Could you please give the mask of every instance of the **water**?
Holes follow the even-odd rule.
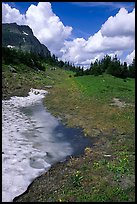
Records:
[[[31,89],[27,97],[11,97],[11,99],[2,101],[2,167],[2,202],[10,202],[17,196],[18,196],[24,192],[32,181],[38,176],[42,174],[43,172],[48,171],[52,164],[60,161],[64,161],[68,156],[73,155],[77,155],[82,154],[86,146],[91,146],[91,142],[88,138],[84,137],[81,129],[69,128],[66,127],[58,120],[49,113],[43,105],[42,101],[45,96],[48,92],[41,90]]]

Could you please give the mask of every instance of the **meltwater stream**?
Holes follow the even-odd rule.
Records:
[[[2,202],[12,202],[15,197],[25,192],[30,183],[38,176],[49,169],[54,162],[63,161],[68,155],[77,155],[81,154],[86,146],[91,146],[91,141],[85,137],[80,129],[68,128],[61,124],[61,122],[51,115],[46,109],[43,105],[42,100],[47,93],[47,91],[34,89],[31,89],[27,97],[13,97],[9,100],[3,100],[2,103]]]

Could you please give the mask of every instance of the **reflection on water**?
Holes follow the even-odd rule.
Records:
[[[26,107],[21,109],[23,113],[29,117],[30,118],[33,125],[33,129],[31,129],[23,133],[28,140],[32,142],[33,142],[33,147],[41,151],[45,152],[44,160],[49,163],[52,164],[56,162],[64,160],[67,156],[72,155],[73,155],[77,156],[85,152],[84,151],[85,147],[90,146],[91,146],[91,142],[90,138],[84,136],[83,133],[82,129],[78,128],[69,128],[65,126],[48,112],[46,110],[46,109],[41,102],[41,104],[36,104],[30,107]],[[31,165],[34,165],[36,158],[32,160],[32,157],[31,159]]]

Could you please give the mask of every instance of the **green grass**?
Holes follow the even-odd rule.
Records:
[[[115,97],[117,97],[126,102],[134,103],[135,101],[135,80],[129,78],[127,79],[122,79],[114,77],[110,75],[102,75],[98,76],[88,76],[76,77],[75,80],[78,86],[85,96],[86,97],[93,97],[97,99],[97,100],[101,100],[101,102],[109,102]]]
[[[109,75],[99,76],[92,76],[72,77],[68,77],[67,73],[64,73],[63,77],[59,78],[60,82],[55,83],[54,89],[46,98],[46,104],[51,112],[56,115],[64,118],[66,122],[69,126],[81,126],[84,128],[85,134],[93,135],[96,129],[103,131],[108,131],[116,128],[120,132],[130,132],[134,131],[134,113],[135,91],[135,79],[127,79],[126,82],[122,79],[116,78]],[[123,108],[120,108],[116,106],[112,106],[109,104],[113,103],[113,98],[115,97],[130,105]]]
[[[135,79],[127,79],[125,80],[108,75],[104,75],[102,76],[95,76],[69,77],[66,76],[58,83],[47,97],[45,101],[46,105],[53,114],[60,116],[67,125],[72,126],[79,126],[83,128],[85,134],[91,137],[96,144],[91,153],[87,154],[87,156],[77,161],[73,160],[71,168],[75,169],[73,173],[69,173],[69,177],[66,182],[66,185],[63,185],[63,190],[59,190],[58,193],[53,196],[56,201],[60,200],[61,201],[102,201],[100,202],[109,201],[134,201],[135,197],[134,185],[135,163],[134,157],[135,145],[134,130],[135,132],[135,110],[134,106],[135,100]],[[127,105],[124,107],[113,106],[109,105],[113,102],[113,98],[118,98]],[[110,154],[111,156],[107,158],[104,157],[105,154]],[[81,174],[77,176],[77,171]],[[75,166],[75,162],[77,163],[77,167]]]

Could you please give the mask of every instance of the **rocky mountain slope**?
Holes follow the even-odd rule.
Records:
[[[34,36],[32,30],[29,26],[25,25],[18,25],[15,23],[9,23],[11,24],[6,23],[4,24],[2,24],[2,46],[11,48],[20,49],[24,51],[28,51],[29,52],[31,51],[46,57],[46,56],[50,55],[50,52],[46,46],[40,43],[38,39]]]

